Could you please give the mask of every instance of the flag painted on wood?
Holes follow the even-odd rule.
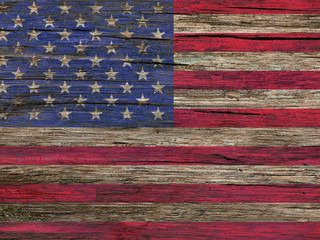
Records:
[[[318,239],[320,226],[320,111],[319,56],[320,44],[319,23],[320,3],[314,0],[274,1],[205,0],[195,1],[177,0],[125,1],[96,0],[52,1],[39,0],[35,1],[3,1],[0,5],[0,146],[0,238],[9,239],[267,239]]]

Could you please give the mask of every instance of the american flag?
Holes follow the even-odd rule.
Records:
[[[318,239],[320,235],[320,107],[320,2],[312,0],[241,0],[134,0],[8,1],[0,3],[0,239],[288,239]]]

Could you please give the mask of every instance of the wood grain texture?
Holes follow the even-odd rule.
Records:
[[[174,113],[175,117],[175,127],[252,127],[320,127],[320,109],[175,109]]]
[[[116,184],[118,185],[102,184],[85,185],[79,184],[60,185],[54,184],[33,184],[29,185],[0,185],[0,202],[5,203],[56,203],[60,202],[71,203],[170,203],[234,203],[238,202],[275,203],[290,203],[309,202],[320,203],[320,185],[296,185],[292,184],[288,185],[237,185],[187,184]]]
[[[268,166],[252,165],[248,166],[238,165],[221,165],[217,166],[213,165],[208,166],[204,165],[180,166],[153,165],[143,166],[130,165],[122,166],[93,166],[89,165],[85,166],[27,166],[13,165],[9,166],[3,165],[0,168],[0,183],[7,185],[14,184],[18,185],[31,184],[246,184],[320,184],[320,166],[316,165],[310,166]]]
[[[204,203],[200,204],[194,203],[185,203],[181,204],[177,203],[150,203],[128,204],[123,203],[115,204],[101,204],[67,203],[51,204],[47,203],[37,204],[0,204],[1,213],[0,218],[1,222],[15,221],[16,222],[93,222],[130,222],[293,222],[305,222],[320,221],[320,203],[220,203]]]
[[[175,89],[208,89],[225,90],[229,89],[238,90],[261,89],[277,89],[281,90],[290,89],[320,89],[320,72],[316,71],[175,71],[174,76],[174,85]]]
[[[320,28],[319,24],[320,16],[313,14],[283,14],[279,15],[269,14],[190,14],[174,14],[174,32],[177,33],[315,33],[319,32]]]
[[[175,71],[316,71],[320,70],[320,52],[302,52],[298,53],[292,52],[177,52],[174,54],[175,60]]]
[[[204,146],[261,146],[277,147],[320,146],[320,128],[2,128],[0,132],[0,146],[92,146],[187,146],[191,147]]]
[[[0,147],[0,165],[320,165],[320,147],[234,147],[230,146],[222,147],[143,147],[13,147]]]
[[[11,223],[0,223],[0,237],[7,239],[18,239],[22,237],[25,239],[57,239],[61,240],[68,239],[109,239],[113,240],[124,239],[154,239],[165,240],[169,239],[180,240],[186,240],[222,239],[228,238],[231,239],[279,239],[290,240],[299,238],[304,239],[316,239],[320,233],[320,223],[314,222],[300,222],[294,223],[292,222],[284,223],[242,222],[235,223],[229,222],[209,222],[177,223],[169,222],[165,223],[157,222],[140,223],[142,222],[108,223],[85,223],[81,222],[75,223],[41,223],[37,222],[17,223]]]
[[[315,33],[303,34],[293,33],[281,34],[277,33],[269,34],[265,33],[261,34],[236,34],[232,33],[224,34],[217,34],[203,33],[199,34],[174,34],[174,48],[175,52],[211,52],[215,51],[240,52],[311,52],[320,52],[320,35]]]
[[[183,90],[175,90],[174,103],[176,108],[202,108],[213,109],[217,108],[230,109],[242,108],[247,109],[256,109],[258,108],[267,109],[318,109],[320,101],[320,90],[259,90],[201,90],[194,90],[190,89],[186,90],[182,89]]]
[[[314,0],[262,0],[264,1],[256,0],[216,0],[212,1],[204,0],[175,0],[174,3],[175,9],[175,13],[178,14],[184,13],[187,14],[211,14],[215,13],[224,14],[226,13],[231,14],[283,14],[287,13],[294,14],[313,14],[320,13],[320,5],[318,1]]]

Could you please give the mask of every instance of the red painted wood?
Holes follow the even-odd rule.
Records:
[[[253,0],[185,0],[174,0],[174,13],[199,14],[265,14],[320,14],[320,2],[317,0]]]
[[[177,127],[247,127],[251,128],[256,127],[270,127],[274,128],[279,127],[320,127],[320,109],[174,109],[174,126]]]
[[[226,147],[0,147],[0,165],[172,165],[186,164],[191,165],[218,164],[237,165],[241,164],[272,165],[320,165],[320,147],[235,147]]]
[[[175,89],[235,89],[233,90],[240,89],[320,89],[320,72],[316,71],[264,71],[184,71],[174,71],[174,85]]]
[[[320,52],[320,34],[301,34],[297,33],[293,34],[292,33],[284,34],[231,34],[174,34],[174,52],[212,52],[216,51],[243,52]]]
[[[196,222],[186,223],[139,223],[134,222],[118,223],[17,223],[12,222],[8,223],[0,223],[0,238],[16,234],[33,233],[34,239],[42,239],[36,237],[43,233],[60,234],[61,238],[56,239],[72,239],[71,236],[76,235],[77,237],[82,233],[82,239],[97,239],[103,235],[107,240],[128,239],[156,239],[165,240],[169,239],[182,240],[188,239],[192,240],[197,239],[273,239],[281,240],[304,239],[318,239],[320,232],[320,223],[313,222],[289,223],[254,223],[250,222],[236,223],[229,222],[203,223]]]
[[[141,185],[138,184],[130,185],[42,185],[0,185],[0,202],[5,203],[53,203],[60,202],[79,203],[83,202],[92,203],[139,203],[143,202],[158,203],[232,203],[240,202],[261,203],[284,203],[307,202],[320,203],[320,185],[175,185],[171,184],[159,185],[155,184],[149,185],[145,184]]]

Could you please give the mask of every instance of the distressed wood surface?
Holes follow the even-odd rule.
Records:
[[[200,204],[194,203],[184,203],[180,204],[176,203],[151,203],[127,204],[123,203],[103,204],[67,203],[49,204],[51,203],[21,204],[0,204],[0,221],[5,222],[9,221],[24,222],[127,222],[293,222],[315,222],[320,221],[320,203],[224,203],[204,203]]]
[[[178,71],[316,71],[320,70],[320,52],[244,52],[177,52],[174,54],[175,60],[175,70]]]
[[[315,14],[282,14],[280,15],[268,14],[198,14],[174,14],[174,32],[177,33],[315,33],[319,32],[320,28],[319,24],[320,16]]]
[[[10,165],[12,166],[0,165],[0,182],[3,184],[320,184],[320,166],[262,166],[256,165],[246,166],[228,165],[230,166],[221,165],[217,166],[213,165],[207,166],[203,165],[199,166],[195,165],[189,166],[172,166],[162,165],[134,166],[130,165],[122,166],[93,166],[89,165],[85,166],[28,166]]]

